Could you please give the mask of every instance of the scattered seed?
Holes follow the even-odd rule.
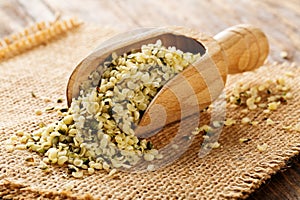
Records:
[[[240,111],[240,112],[245,114],[249,112],[249,110],[247,108]]]
[[[207,125],[204,125],[199,128],[201,130],[199,131],[204,131],[205,133],[209,133],[213,132],[213,128]]]
[[[24,134],[24,132],[20,130],[19,129],[16,133],[17,136],[22,137]]]
[[[54,111],[55,107],[48,107],[44,110],[47,112]]]
[[[43,102],[48,103],[53,101],[49,98],[46,97],[42,99],[45,101]]]
[[[290,92],[288,92],[284,97],[287,99],[292,99],[293,98],[293,94]]]
[[[242,117],[241,123],[244,124],[249,124],[251,120],[250,119],[249,117],[244,117],[243,119]]]
[[[68,183],[64,185],[64,189],[70,191],[74,188],[74,185],[70,183]]]
[[[222,122],[218,121],[213,121],[212,123],[213,127],[218,128],[222,126]]]
[[[288,52],[286,51],[281,51],[280,56],[284,59],[288,59],[289,57]]]
[[[117,169],[113,169],[109,172],[108,176],[112,176],[116,174],[117,173]]]
[[[289,71],[288,70],[285,74],[285,76],[292,78],[296,77],[295,76],[295,74],[293,72]]]
[[[236,120],[235,120],[231,118],[227,118],[224,123],[225,126],[231,126],[235,124],[236,124]]]
[[[89,168],[87,169],[89,174],[93,174],[95,172],[94,168]]]
[[[293,129],[299,132],[300,132],[300,123],[297,123],[294,127]]]
[[[40,110],[36,110],[35,113],[37,115],[42,115],[42,111]]]
[[[252,140],[249,138],[240,138],[239,141],[241,143],[246,143]]]
[[[108,163],[104,162],[103,163],[103,169],[107,171],[110,169],[110,165]]]
[[[57,161],[58,166],[59,165],[62,165],[66,163],[69,159],[67,156],[60,156]]]
[[[31,96],[34,98],[36,98],[37,97],[35,93],[33,92],[31,92]]]
[[[259,145],[258,143],[257,147],[258,151],[263,152],[267,150],[268,145],[264,143],[263,145]]]
[[[78,167],[81,167],[83,165],[83,161],[81,159],[77,158],[75,158],[75,160],[73,162],[74,165]]]
[[[292,126],[290,125],[286,126],[282,126],[283,129],[288,130],[288,131],[292,129]]]
[[[202,137],[207,140],[207,139],[211,138],[207,135],[203,135]]]
[[[23,150],[27,149],[26,145],[24,144],[20,144],[16,145],[15,149],[19,150]]]
[[[144,154],[144,158],[146,161],[150,161],[154,160],[155,157],[153,157],[155,156],[149,153],[145,153],[147,154]],[[172,147],[173,147],[173,146],[172,145]]]
[[[278,110],[277,109],[280,104],[280,101],[276,102],[268,103],[268,109],[272,111],[274,110]]]
[[[46,127],[46,124],[42,122],[41,122],[37,125],[41,128]]]
[[[58,98],[57,101],[57,103],[62,103],[63,102],[63,98]]]
[[[26,160],[24,161],[29,162],[34,162],[34,158],[32,157],[28,157],[24,159]]]
[[[155,167],[155,166],[151,164],[147,166],[147,171],[154,171]]]
[[[162,159],[164,157],[163,154],[158,154],[154,157],[157,159]]]
[[[212,143],[209,143],[209,145],[212,149],[216,149],[220,147],[220,143],[216,142]]]
[[[72,176],[76,178],[82,178],[83,176],[83,172],[81,169],[80,171],[72,172]]]
[[[103,167],[101,163],[95,163],[91,165],[90,163],[91,168],[92,167],[98,170],[103,169]]]
[[[197,129],[196,127],[194,131],[192,131],[192,135],[198,135],[200,132],[200,130],[197,126]]]
[[[45,162],[41,161],[39,167],[40,169],[44,170],[48,169],[48,166]]]
[[[250,124],[254,126],[256,126],[260,123],[257,121],[251,121]]]
[[[267,125],[274,125],[275,123],[272,119],[268,118],[266,121]]]

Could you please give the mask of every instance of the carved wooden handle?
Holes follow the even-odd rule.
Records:
[[[196,127],[199,120],[183,120],[192,115],[200,115],[200,111],[209,105],[220,95],[225,86],[227,73],[231,74],[254,70],[263,64],[268,54],[269,48],[267,38],[261,30],[250,25],[237,25],[223,31],[218,34],[213,38],[202,34],[191,35],[190,33],[184,33],[184,35],[197,41],[205,47],[206,51],[200,60],[194,63],[167,83],[154,98],[142,118],[136,131],[136,135],[150,139],[158,148],[166,145],[170,141],[181,137],[186,124]],[[173,132],[166,132],[160,129],[176,122],[179,123],[181,128]],[[161,108],[153,109],[157,104],[164,108],[164,113]],[[161,116],[165,116],[163,121]]]
[[[221,32],[214,37],[218,42],[222,48],[226,58],[227,58],[228,68],[228,73],[233,74],[252,70],[257,68],[263,64],[269,52],[269,47],[267,39],[264,33],[259,29],[251,25],[242,24],[242,25],[233,26]]]

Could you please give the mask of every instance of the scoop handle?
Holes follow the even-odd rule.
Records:
[[[214,38],[220,45],[227,59],[228,67],[228,73],[231,74],[240,73],[246,71],[250,71],[255,69],[263,65],[266,58],[269,52],[269,47],[268,40],[265,34],[258,28],[254,26],[246,24],[241,24],[228,28],[214,36]]]

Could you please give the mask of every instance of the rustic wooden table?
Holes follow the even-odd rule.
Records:
[[[269,60],[273,61],[284,62],[282,61],[300,63],[300,0],[287,0],[283,1],[265,0],[243,0],[239,1],[231,0],[187,0],[183,1],[167,0],[110,0],[67,0],[63,1],[59,0],[0,0],[0,38],[22,29],[26,26],[32,23],[43,20],[53,20],[57,12],[65,16],[76,16],[84,21],[94,23],[100,26],[111,26],[123,31],[139,27],[152,26],[175,25],[180,25],[193,28],[212,35],[229,26],[241,23],[250,23],[262,28],[264,32],[268,35],[271,46],[271,50]],[[288,164],[290,167],[273,176],[270,180],[251,196],[249,199],[281,199],[300,199],[300,162],[298,158],[295,158]]]

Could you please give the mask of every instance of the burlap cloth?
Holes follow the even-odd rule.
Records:
[[[24,158],[28,156],[33,156],[37,164],[42,158],[37,154],[22,150],[16,150],[10,154],[5,147],[5,142],[19,129],[29,132],[36,130],[39,122],[49,123],[57,120],[57,115],[53,113],[44,113],[40,116],[35,115],[35,110],[58,105],[55,100],[60,97],[65,97],[65,91],[68,78],[76,64],[101,42],[117,32],[110,29],[87,25],[83,25],[70,31],[47,43],[5,60],[0,63],[0,163],[0,199],[31,199],[38,198],[42,199],[65,198],[76,199],[85,198],[116,199],[226,199],[245,198],[280,169],[286,165],[286,161],[300,152],[300,133],[294,131],[290,132],[282,129],[282,125],[296,124],[300,115],[299,108],[300,97],[297,90],[300,86],[300,70],[295,67],[279,65],[267,65],[254,72],[229,77],[226,91],[229,93],[237,80],[256,84],[260,84],[267,78],[273,78],[287,71],[292,71],[296,76],[288,81],[292,86],[294,98],[269,116],[277,123],[271,126],[266,125],[264,121],[265,114],[260,111],[251,112],[247,114],[240,113],[240,108],[226,110],[229,117],[237,119],[247,116],[260,122],[258,126],[237,125],[224,128],[219,141],[221,147],[214,150],[203,158],[198,158],[198,152],[192,148],[173,164],[154,172],[142,173],[137,174],[121,172],[114,178],[108,177],[107,172],[97,171],[94,175],[86,176],[82,179],[66,178],[66,167],[51,166],[51,172],[47,174],[35,165],[27,165]],[[263,152],[257,151],[257,144],[268,144],[267,150]],[[239,143],[239,138],[251,138],[250,142],[243,144]],[[44,98],[50,98],[53,102],[46,102]],[[35,93],[37,97],[33,99],[31,92]]]

